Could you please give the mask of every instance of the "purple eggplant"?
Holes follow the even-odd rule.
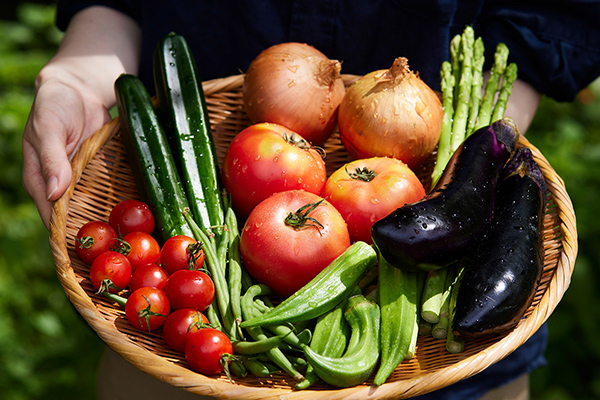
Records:
[[[494,215],[490,226],[482,238],[472,256],[465,258],[462,263],[463,271],[457,296],[453,326],[454,333],[466,339],[477,337],[489,336],[509,330],[516,326],[530,305],[542,275],[544,254],[543,233],[543,222],[546,205],[546,186],[542,173],[528,148],[521,148],[505,168],[506,176],[499,185]]]
[[[434,189],[425,198],[399,208],[373,225],[371,231],[373,240],[384,258],[396,267],[411,270],[433,270],[447,266],[465,256],[490,223],[493,212],[495,194],[502,170],[506,163],[513,155],[520,135],[512,119],[504,118],[478,130],[469,136],[455,152]]]

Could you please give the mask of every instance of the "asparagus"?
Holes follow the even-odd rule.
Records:
[[[455,272],[458,264],[453,264],[445,268],[447,269],[441,295],[441,304],[439,312],[439,319],[437,323],[433,324],[432,329],[432,336],[437,339],[446,339],[449,325],[449,313],[451,290],[456,275]]]
[[[452,154],[450,146],[452,131],[452,121],[454,113],[453,98],[453,92],[455,84],[455,79],[452,73],[452,67],[450,62],[444,61],[441,67],[441,82],[443,114],[442,124],[442,128],[439,141],[436,163],[432,175],[432,189],[436,185]]]
[[[451,151],[454,152],[464,140],[468,118],[472,83],[473,58],[474,36],[473,27],[467,26],[464,31],[461,42],[461,51],[463,56],[460,75],[458,96],[455,102],[455,109],[453,119],[451,142]]]
[[[477,122],[475,129],[488,125],[492,122],[491,120],[494,101],[499,88],[500,80],[505,71],[509,52],[508,47],[503,43],[499,43],[496,48],[494,59],[494,63],[490,71],[490,76],[487,82],[481,105]]]
[[[511,93],[514,82],[517,77],[517,65],[514,63],[512,63],[507,66],[503,77],[501,86],[499,94],[494,109],[491,122],[496,121],[503,118],[505,112],[508,99]]]
[[[461,47],[462,35],[458,35],[454,36],[450,43],[450,65],[452,74],[455,82],[460,82],[460,77],[461,66],[463,59],[463,55],[461,51]],[[451,89],[452,91],[453,98],[458,98],[459,87],[455,86]]]
[[[464,349],[464,339],[455,336],[452,328],[457,296],[460,285],[463,270],[461,269],[456,273],[456,277],[452,285],[450,293],[449,310],[449,318],[447,334],[446,341],[446,347],[447,351],[454,354],[462,352]]]
[[[437,270],[428,272],[425,283],[423,294],[421,300],[422,307],[421,310],[421,318],[427,322],[434,324],[438,322],[439,320],[443,299],[444,285],[447,273],[447,268],[442,268]]]
[[[478,37],[474,42],[473,59],[472,90],[471,89],[470,108],[469,118],[465,137],[467,137],[474,131],[479,112],[482,95],[483,80],[483,76],[482,72],[485,59],[484,52],[484,46],[482,38]]]

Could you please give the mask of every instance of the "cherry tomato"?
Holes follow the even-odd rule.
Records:
[[[190,308],[202,311],[206,310],[211,303],[214,297],[215,291],[214,283],[210,277],[202,271],[194,270],[179,270],[169,276],[164,289],[169,299],[171,306],[174,310],[184,308]]]
[[[153,263],[138,266],[133,273],[129,284],[129,288],[132,292],[142,287],[154,287],[159,289],[163,289],[169,276],[161,267]]]
[[[206,316],[197,310],[188,308],[175,310],[168,316],[163,326],[163,336],[168,346],[174,350],[180,352],[184,352],[188,337],[189,337],[200,329],[207,326],[209,322]]]
[[[90,266],[90,277],[94,290],[98,291],[101,287],[104,280],[110,280],[116,288],[112,287],[108,290],[112,293],[117,293],[121,289],[125,289],[128,285],[132,276],[132,268],[130,262],[123,254],[110,250],[108,250],[97,256]]]
[[[315,194],[298,190],[276,193],[262,202],[252,211],[243,228],[240,240],[240,250],[244,264],[249,273],[259,282],[267,285],[276,293],[284,297],[291,295],[307,283],[349,247],[350,241],[348,230],[342,216],[329,202]],[[296,220],[300,221],[296,226],[292,223]]]
[[[326,180],[326,173],[325,164],[320,153],[299,135],[280,125],[269,123],[259,123],[246,128],[233,139],[229,146],[223,162],[223,184],[231,195],[234,208],[239,217],[246,218],[256,205],[274,193],[295,189],[300,189],[317,194],[321,192]]]
[[[154,217],[147,204],[141,201],[133,199],[128,199],[120,202],[112,209],[109,218],[109,223],[122,238],[130,232],[139,231],[150,234],[153,232],[155,225]]]
[[[211,328],[204,328],[196,332],[188,338],[185,348],[185,356],[188,363],[193,370],[204,375],[213,375],[222,373],[224,370],[223,362],[230,362],[223,358],[233,353],[232,345],[230,340],[224,333],[217,329]]]
[[[139,330],[150,331],[157,329],[163,325],[169,314],[170,310],[170,306],[168,298],[163,290],[151,287],[143,287],[136,290],[129,295],[125,307],[126,318],[133,327]]]
[[[419,200],[425,196],[425,189],[415,173],[403,162],[394,158],[377,157],[366,159],[356,160],[341,167],[328,178],[322,196],[328,199],[342,215],[347,223],[352,242],[360,240],[372,244],[371,227],[374,223],[405,204]]]
[[[76,236],[75,245],[76,252],[81,260],[87,264],[91,264],[98,255],[110,249],[118,236],[116,232],[108,223],[101,221],[91,221],[84,224],[79,230]]]
[[[201,243],[190,237],[185,235],[177,235],[168,239],[163,245],[160,254],[160,264],[168,274],[172,274],[176,271],[182,269],[201,269],[203,265],[205,256],[201,246]]]
[[[136,231],[128,234],[123,237],[123,243],[120,244],[118,251],[123,252],[130,261],[134,272],[139,266],[150,263],[154,263],[160,258],[160,246],[155,238],[146,232]]]

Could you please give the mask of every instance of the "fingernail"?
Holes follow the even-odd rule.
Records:
[[[47,186],[47,200],[49,200],[56,191],[58,187],[58,181],[56,176],[52,176],[48,179]]]

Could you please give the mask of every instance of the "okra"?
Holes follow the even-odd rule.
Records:
[[[374,379],[374,385],[378,386],[384,383],[389,376],[405,358],[418,331],[418,307],[419,299],[418,278],[419,272],[404,270],[393,266],[380,255],[379,260],[379,302],[381,309],[381,362]]]
[[[344,308],[345,304],[341,304],[318,318],[314,330],[310,346],[315,352],[324,356],[339,357],[343,355],[350,335],[349,327],[343,316]],[[305,374],[305,379],[296,385],[296,389],[306,389],[319,380],[318,375],[310,363]]]
[[[313,350],[310,346],[304,345],[304,352],[308,361],[322,380],[332,385],[340,387],[347,387],[357,385],[366,381],[375,369],[379,359],[380,349],[380,326],[381,318],[379,306],[374,302],[368,300],[362,295],[349,297],[344,316],[351,329],[351,334],[347,351],[340,357],[331,357],[322,355]]]
[[[240,324],[244,328],[282,323],[304,321],[316,318],[330,310],[350,295],[355,288],[357,283],[366,271],[372,268],[376,263],[377,255],[373,247],[364,242],[359,241],[353,244],[306,285],[268,312],[251,319],[247,319]]]

